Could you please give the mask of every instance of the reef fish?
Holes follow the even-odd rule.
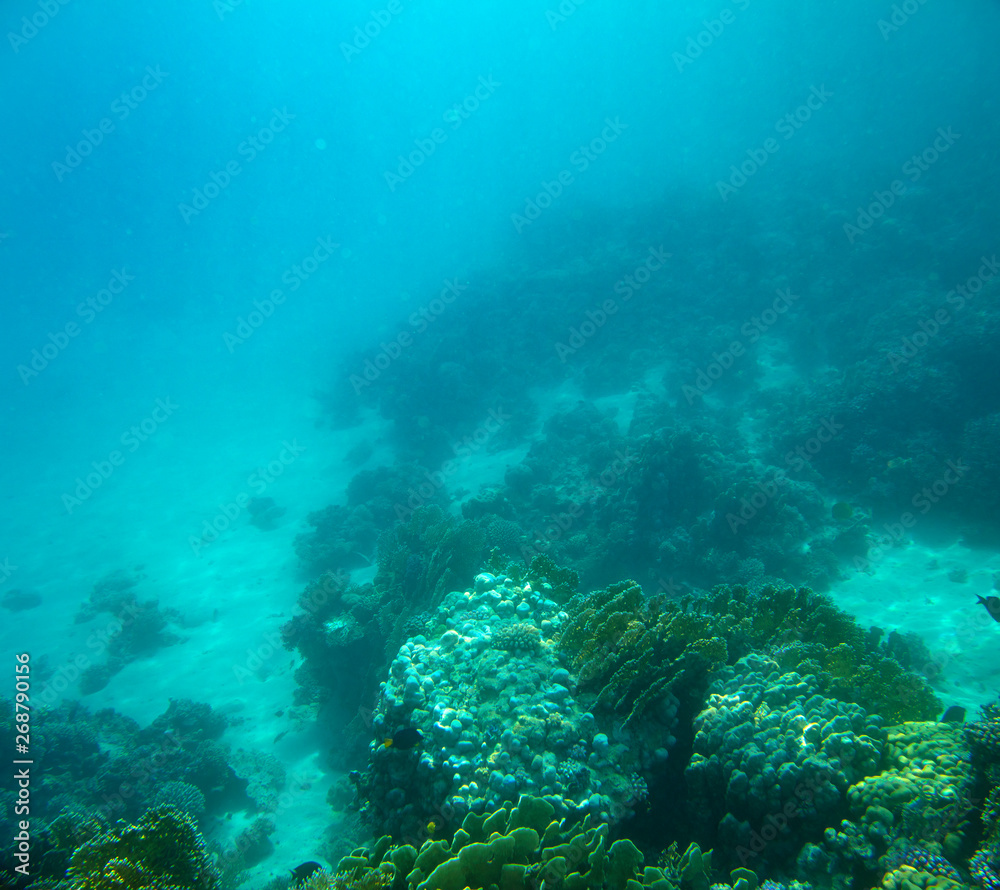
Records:
[[[977,602],[984,605],[989,613],[996,621],[1000,622],[1000,597],[992,596],[985,598],[981,596],[977,596]]]
[[[401,749],[411,749],[418,745],[422,740],[422,734],[420,730],[412,727],[397,731],[391,738],[386,738],[383,743],[383,747],[393,747]]]
[[[832,507],[832,515],[835,520],[840,521],[850,521],[854,516],[855,510],[851,504],[844,502],[837,502]]]
[[[291,873],[292,875],[291,886],[300,886],[311,877],[314,873],[323,869],[323,867],[320,863],[313,861],[309,861],[297,866]]]
[[[945,723],[964,723],[966,713],[966,709],[961,706],[955,705],[950,707],[946,710],[941,718],[940,722]]]

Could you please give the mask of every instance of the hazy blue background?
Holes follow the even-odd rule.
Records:
[[[134,463],[182,496],[184,478],[209,477],[227,464],[225,449],[232,438],[279,441],[275,410],[290,396],[306,398],[328,389],[339,355],[395,335],[406,316],[456,276],[538,265],[538,244],[559,243],[560,231],[545,217],[518,237],[510,220],[612,118],[628,128],[558,201],[611,217],[660,200],[680,200],[795,230],[778,197],[822,204],[852,220],[855,207],[899,175],[901,165],[949,125],[964,136],[937,175],[972,206],[995,154],[996,90],[1000,69],[994,37],[1000,6],[985,1],[957,7],[932,0],[886,40],[877,21],[892,14],[890,4],[842,3],[835,10],[792,3],[606,4],[588,0],[557,22],[554,2],[516,2],[484,10],[405,0],[382,32],[348,61],[340,47],[383,6],[344,2],[331,11],[312,3],[185,3],[169,8],[73,0],[15,51],[10,39],[40,7],[32,2],[5,6],[0,51],[4,137],[0,145],[0,267],[3,275],[0,410],[4,431],[4,489],[25,528],[41,534],[41,515],[62,516],[60,495],[163,396],[184,406],[163,436]],[[833,96],[736,198],[722,205],[715,185],[818,86]],[[320,238],[331,237],[342,246],[247,342],[230,353],[222,339]],[[28,386],[16,370],[95,293],[122,267],[136,279]],[[449,136],[408,180],[390,192],[384,174],[437,126]],[[204,211],[185,222],[178,208],[232,159],[243,170]],[[106,116],[115,128],[80,166],[58,179],[52,165]],[[240,144],[267,123],[276,107],[295,118],[251,164],[239,152]],[[681,72],[675,56],[725,8],[733,22]],[[476,89],[480,78],[492,78],[498,88],[458,129],[450,129],[444,115]],[[141,81],[149,65],[168,75],[123,121],[111,105]],[[710,218],[685,234],[693,241],[714,236]]]
[[[401,13],[349,64],[338,46],[370,19],[371,3],[243,3],[230,8],[204,0],[171,7],[73,0],[16,53],[5,38],[0,48],[4,137],[0,145],[0,219],[4,322],[0,334],[7,369],[2,378],[8,457],[24,460],[69,422],[100,410],[94,394],[123,400],[166,389],[195,399],[205,380],[233,392],[284,376],[320,385],[325,360],[346,342],[386,333],[445,278],[516,259],[520,246],[509,219],[611,116],[629,127],[598,165],[579,176],[566,202],[599,202],[610,215],[683,182],[695,193],[708,193],[733,162],[773,133],[774,121],[803,101],[812,86],[825,85],[835,96],[758,178],[786,179],[792,188],[846,194],[846,209],[894,176],[907,156],[941,125],[968,134],[995,117],[997,3],[926,4],[886,42],[875,23],[891,4],[847,3],[804,10],[799,3],[685,4],[585,2],[553,30],[545,14],[555,3],[517,2],[482,10],[426,1],[400,0]],[[345,254],[327,263],[235,357],[224,349],[222,334],[325,234],[340,242]],[[122,265],[137,280],[31,386],[23,386],[14,368]],[[267,122],[274,107],[289,109],[296,119],[207,209],[185,225],[177,206],[237,154],[239,144]],[[394,194],[382,174],[490,74],[500,87]],[[60,184],[51,165],[104,116],[115,119],[115,131]],[[736,19],[682,74],[670,57],[725,7]],[[147,65],[170,74],[123,122],[110,113],[111,102],[140,82]],[[12,2],[3,11],[3,34],[19,30],[38,4]]]

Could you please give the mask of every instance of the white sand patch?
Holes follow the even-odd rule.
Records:
[[[291,617],[306,580],[298,569],[293,539],[307,528],[307,513],[344,500],[344,490],[354,471],[342,457],[361,440],[384,441],[385,426],[371,417],[359,428],[331,431],[315,423],[316,408],[307,397],[292,402],[285,392],[277,399],[258,394],[252,423],[242,402],[222,397],[181,410],[69,513],[60,499],[102,454],[81,457],[68,447],[65,462],[22,467],[26,490],[11,494],[18,507],[0,516],[0,540],[5,541],[17,569],[0,591],[16,587],[35,589],[44,597],[41,608],[3,616],[0,644],[7,652],[29,651],[36,664],[44,657],[69,680],[82,665],[104,661],[104,640],[117,629],[114,617],[105,613],[80,625],[73,618],[97,581],[118,570],[138,580],[135,591],[140,601],[152,599],[184,616],[177,643],[127,665],[101,690],[82,699],[92,711],[109,706],[145,725],[166,710],[170,699],[193,699],[224,711],[232,722],[222,739],[228,745],[274,754],[288,771],[286,807],[276,818],[275,851],[258,869],[261,875],[278,874],[319,855],[319,841],[336,816],[325,798],[330,785],[341,776],[324,764],[329,744],[313,725],[297,725],[291,708],[298,656],[280,647],[279,628]],[[239,508],[239,495],[270,497],[286,511],[267,532],[253,525],[248,510]],[[237,813],[220,826],[220,837],[232,836],[255,816]],[[214,523],[221,530],[210,543],[202,532]],[[387,456],[384,444],[372,456]],[[36,697],[47,691],[38,683]]]
[[[917,543],[891,548],[874,566],[871,574],[856,574],[831,592],[838,605],[855,615],[863,624],[881,627],[886,631],[914,632],[923,637],[941,671],[941,677],[933,686],[946,707],[955,704],[966,706],[969,720],[978,718],[978,706],[997,701],[998,690],[997,678],[1000,674],[1000,626],[977,601],[977,596],[991,596],[993,573],[1000,571],[1000,554],[970,548],[956,544],[937,549]],[[966,572],[966,580],[960,583],[948,578],[951,572]]]

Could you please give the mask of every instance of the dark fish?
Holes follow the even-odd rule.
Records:
[[[313,861],[309,861],[297,866],[291,873],[292,875],[291,886],[300,886],[311,877],[314,873],[323,869],[323,867],[320,863]]]
[[[420,730],[412,727],[397,731],[393,737],[384,739],[383,747],[393,747],[401,749],[410,749],[415,747],[421,743],[422,739],[422,734]]]
[[[1000,597],[992,596],[985,598],[978,596],[977,598],[977,602],[984,605],[989,613],[996,621],[1000,622]]]
[[[838,521],[850,521],[854,516],[855,510],[851,504],[844,502],[838,502],[833,505],[831,512],[834,519]]]
[[[964,723],[966,711],[964,707],[955,705],[950,707],[946,710],[941,718],[940,722],[945,723]]]

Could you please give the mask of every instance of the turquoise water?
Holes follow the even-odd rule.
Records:
[[[355,846],[385,832],[401,843],[453,837],[463,818],[530,795],[554,799],[553,818],[607,824],[608,840],[632,838],[651,866],[672,842],[716,849],[714,883],[746,863],[763,879],[872,888],[913,849],[946,857],[965,884],[995,881],[989,796],[998,655],[1000,459],[997,52],[1000,11],[994,2],[844,4],[518,2],[479,9],[433,3],[186,2],[176,11],[136,4],[17,0],[3,11],[0,236],[4,512],[0,513],[0,648],[18,669],[1,691],[11,760],[30,760],[30,812],[17,813],[19,781],[4,783],[0,866],[13,886],[62,878],[79,843],[160,803],[182,801],[231,882],[264,887],[308,860],[332,867]],[[916,803],[873,840],[871,853],[844,853],[823,831],[871,824],[847,789],[894,767],[890,725],[938,719],[954,705],[974,728],[928,744],[958,752],[963,830],[913,829]],[[785,804],[777,793],[704,777],[713,749],[696,728],[737,724],[767,753],[769,719],[837,763],[830,792],[754,864],[732,853]],[[725,656],[667,685],[666,653],[604,612],[586,632],[608,652],[566,642],[597,592],[632,578],[650,603],[687,603],[727,641]],[[782,624],[742,637],[719,602],[768,603],[769,586],[817,592]],[[837,721],[874,740],[871,758],[853,761],[829,738]],[[642,651],[655,652],[613,702],[600,678]],[[895,698],[862,678],[877,659],[893,659]],[[95,815],[71,840],[56,841],[59,814]],[[381,744],[406,727],[424,733],[412,750]],[[727,782],[754,760],[746,750],[719,767]],[[558,584],[556,565],[577,573],[576,600]],[[829,606],[855,618],[864,640],[830,619]],[[543,711],[564,728],[531,734]],[[633,603],[633,629],[658,617]],[[769,700],[758,684],[794,691]],[[813,718],[831,730],[809,742]]]

